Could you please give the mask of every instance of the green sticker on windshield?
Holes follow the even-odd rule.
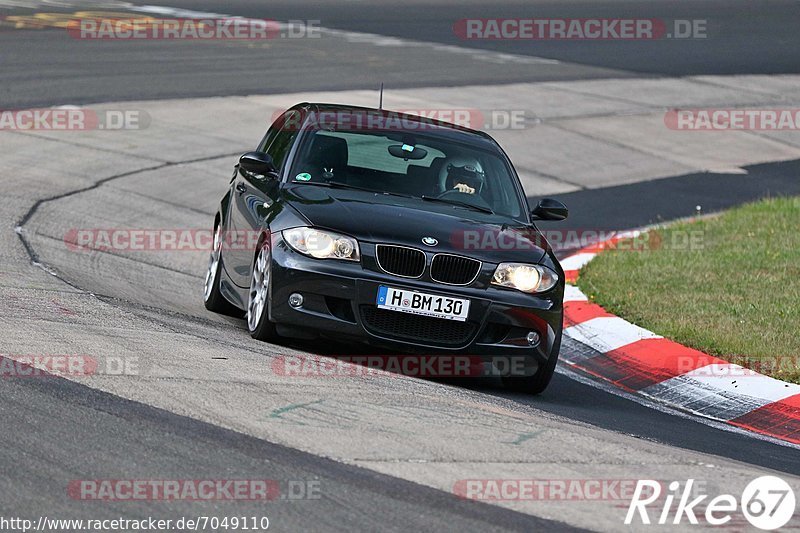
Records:
[[[312,177],[309,173],[299,173],[295,178],[296,181],[310,181]]]

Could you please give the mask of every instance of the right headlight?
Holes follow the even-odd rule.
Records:
[[[553,288],[558,281],[558,275],[548,268],[540,265],[513,263],[500,263],[496,269],[492,279],[492,284],[516,289],[528,293],[539,293],[547,291]]]

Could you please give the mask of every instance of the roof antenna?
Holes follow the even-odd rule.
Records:
[[[384,84],[385,83],[381,82],[380,89],[379,109],[380,110],[382,110],[383,94]]]

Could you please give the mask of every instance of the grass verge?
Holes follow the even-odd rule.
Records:
[[[621,243],[618,249],[601,253],[581,271],[578,284],[584,293],[609,311],[672,340],[777,378],[800,383],[800,197],[769,199],[735,208],[720,215],[653,230],[640,239]]]

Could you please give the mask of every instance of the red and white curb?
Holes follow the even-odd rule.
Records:
[[[615,236],[612,240],[583,249],[561,261],[567,280],[564,302],[564,334],[587,349],[562,353],[562,361],[572,367],[608,382],[624,390],[685,411],[794,444],[800,444],[800,386],[775,379],[679,344],[628,322],[593,303],[574,285],[579,271],[601,251],[621,239],[636,236],[634,231]]]

